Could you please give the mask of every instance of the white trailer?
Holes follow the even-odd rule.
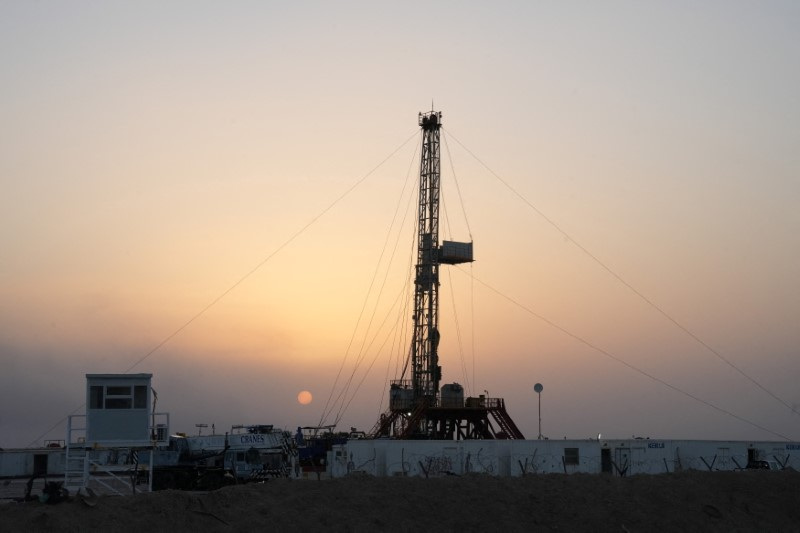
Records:
[[[473,440],[457,441],[376,439],[372,440],[352,440],[332,448],[328,462],[330,477],[340,477],[353,472],[362,472],[379,477],[392,476],[421,476],[425,477],[479,473],[500,476],[518,476],[554,473],[568,474],[579,473],[605,474],[617,476],[664,473],[687,470],[729,471],[762,466],[765,461],[770,468],[800,468],[800,444],[792,442],[708,441],[654,439],[510,440]]]

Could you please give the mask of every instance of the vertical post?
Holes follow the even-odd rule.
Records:
[[[153,492],[154,465],[154,456],[156,452],[157,446],[157,437],[158,439],[157,430],[155,424],[155,413],[153,413],[154,426],[151,432],[152,441],[151,442],[150,459],[149,463],[148,480],[148,492]]]
[[[538,429],[539,429],[538,434],[538,439],[542,439],[541,422],[541,394],[538,394],[539,400],[538,405],[539,403],[539,410],[538,408],[539,413],[538,422],[539,422]]]
[[[65,444],[64,484],[65,487],[69,485],[70,461],[71,442],[72,426],[72,414],[67,417],[66,439]]]
[[[90,454],[92,450],[86,448],[85,452],[83,464],[83,476],[82,487],[87,488],[89,484],[90,474]]]
[[[537,393],[538,397],[538,418],[539,428],[538,439],[540,440],[543,438],[541,428],[541,393],[544,387],[540,383],[536,383],[533,390]]]

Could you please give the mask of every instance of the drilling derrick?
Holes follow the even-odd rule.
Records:
[[[422,131],[422,143],[419,182],[417,261],[415,272],[415,304],[413,318],[413,337],[409,357],[411,378],[392,381],[390,388],[389,410],[382,415],[371,433],[372,438],[391,437],[403,439],[467,439],[524,438],[506,411],[503,398],[464,398],[463,387],[456,383],[441,386],[442,370],[439,364],[438,294],[440,265],[473,262],[472,243],[445,241],[439,245],[440,164],[440,146],[441,112],[419,113],[419,125]]]
[[[418,218],[418,249],[415,282],[414,332],[411,350],[413,398],[426,401],[430,405],[436,405],[442,368],[438,365],[438,293],[439,279],[438,220],[440,185],[440,139],[441,113],[432,112],[424,115],[420,113],[419,122],[423,133],[420,170]]]

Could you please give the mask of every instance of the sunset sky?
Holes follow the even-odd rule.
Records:
[[[388,383],[408,349],[410,288],[419,150],[418,111],[443,111],[442,237],[474,242],[476,263],[444,268],[440,288],[443,381],[465,384],[468,393],[504,397],[511,416],[529,439],[538,435],[535,384],[542,383],[542,432],[551,438],[651,436],[660,438],[800,440],[800,346],[800,5],[796,2],[189,2],[0,2],[0,447],[25,446],[64,437],[63,417],[83,407],[86,373],[152,372],[160,411],[171,412],[172,431],[195,432],[195,424],[269,423],[290,429],[320,423],[326,403],[343,397],[338,428],[370,430],[385,406]],[[310,391],[314,401],[301,406],[299,392]]]

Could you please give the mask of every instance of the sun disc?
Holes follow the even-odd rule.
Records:
[[[303,390],[298,394],[297,399],[298,403],[305,405],[309,404],[312,402],[313,398],[312,394],[308,391],[307,390]]]

